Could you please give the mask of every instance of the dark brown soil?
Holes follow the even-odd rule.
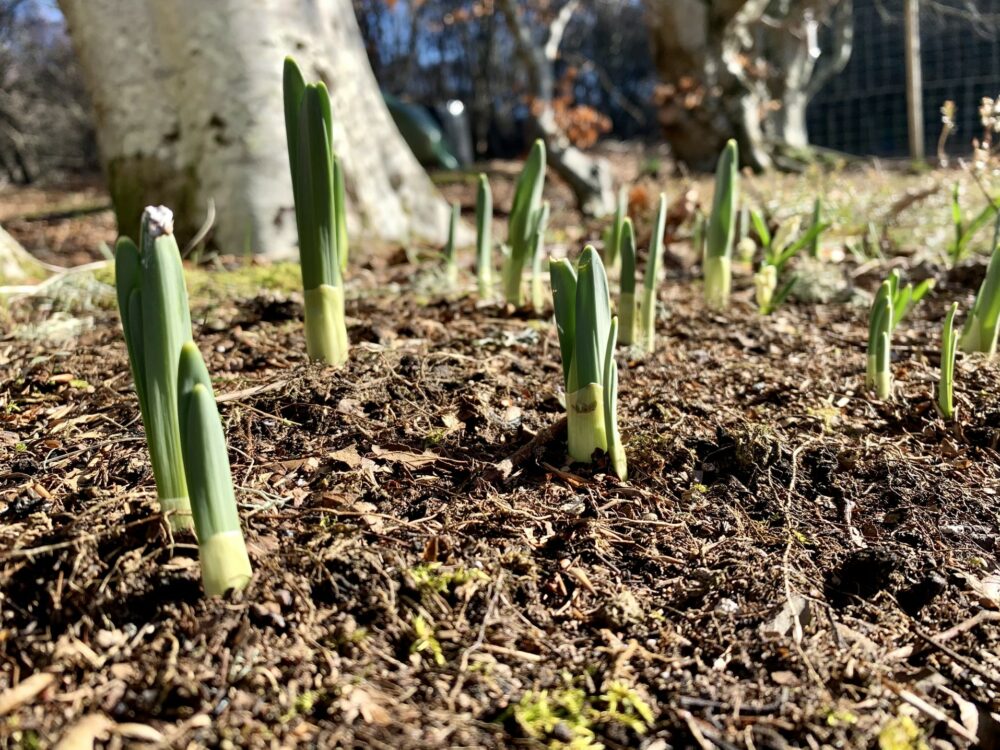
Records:
[[[221,601],[202,598],[193,538],[170,538],[157,514],[136,400],[114,309],[97,308],[80,336],[59,343],[17,333],[48,314],[44,305],[26,303],[12,312],[14,327],[0,349],[0,747],[96,746],[465,748],[966,747],[978,732],[984,747],[996,747],[1000,684],[997,558],[1000,414],[999,366],[971,357],[958,364],[959,421],[946,425],[932,403],[944,303],[971,300],[972,286],[943,278],[896,334],[896,399],[882,404],[862,390],[867,309],[846,304],[788,306],[767,319],[756,315],[745,275],[727,314],[707,313],[689,271],[673,266],[662,291],[657,354],[646,359],[622,350],[620,419],[632,473],[625,485],[612,478],[605,462],[567,466],[560,424],[558,343],[549,318],[421,291],[420,269],[401,254],[358,270],[348,308],[352,361],[340,372],[307,364],[297,294],[195,300],[196,338],[217,384],[255,577],[248,590]]]

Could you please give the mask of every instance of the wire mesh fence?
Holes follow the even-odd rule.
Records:
[[[811,103],[807,116],[811,141],[817,145],[856,154],[903,158],[908,155],[903,13],[903,0],[855,0],[855,26],[854,49],[848,66],[823,89]],[[981,97],[1000,95],[1000,0],[923,0],[920,5],[920,31],[925,151],[934,156],[941,127],[940,106],[948,99],[957,105],[956,127],[948,143],[948,153],[969,153],[971,140],[982,133],[977,111]]]

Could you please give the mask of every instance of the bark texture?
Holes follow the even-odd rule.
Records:
[[[515,40],[516,49],[534,93],[532,112],[535,126],[545,143],[549,163],[567,183],[573,192],[579,209],[586,215],[599,217],[609,215],[614,209],[615,198],[612,186],[610,167],[606,160],[589,155],[575,146],[557,124],[553,102],[555,85],[554,66],[563,34],[578,4],[576,0],[572,0],[564,6],[549,26],[547,39],[543,47],[536,41],[515,0],[500,0],[499,6]]]
[[[659,117],[665,136],[678,158],[695,168],[711,169],[727,138],[736,137],[744,164],[760,170],[772,166],[776,152],[808,147],[805,116],[807,104],[827,80],[845,66],[851,53],[853,1],[827,0],[646,0],[652,39],[653,58],[662,82],[658,95]],[[821,22],[831,26],[833,41],[829,50],[820,50],[818,32]]]
[[[218,212],[212,242],[224,252],[256,252],[278,257],[292,253],[296,242],[292,195],[285,143],[282,101],[282,58],[294,55],[307,78],[324,80],[330,88],[335,126],[334,144],[345,168],[352,233],[394,240],[421,239],[442,243],[447,230],[449,209],[402,139],[384,105],[365,52],[350,0],[60,0],[96,114],[99,144],[122,233],[136,233],[143,206],[163,203],[175,209],[178,235],[184,240],[195,233],[212,199]]]

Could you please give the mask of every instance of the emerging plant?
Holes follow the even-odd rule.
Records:
[[[915,286],[911,283],[907,283],[906,286],[900,286],[900,274],[898,269],[893,269],[889,274],[886,281],[889,285],[893,316],[891,331],[894,331],[897,326],[934,286],[934,278],[926,279]]]
[[[284,100],[287,143],[295,204],[304,295],[307,350],[310,358],[332,365],[341,365],[347,360],[349,347],[344,316],[344,292],[342,282],[342,270],[346,261],[346,226],[342,176],[332,148],[332,115],[328,91],[322,82],[306,85],[300,70],[292,58],[286,58],[284,68]]]
[[[457,283],[458,277],[458,270],[456,254],[456,237],[460,213],[460,206],[454,203],[451,207],[448,236],[444,254],[445,268],[445,281],[448,288],[453,289]]]
[[[476,223],[477,235],[476,258],[476,270],[478,293],[481,298],[486,298],[491,294],[493,279],[492,241],[492,217],[493,213],[491,188],[486,174],[479,174],[476,205]]]
[[[891,355],[891,334],[894,327],[893,316],[893,293],[890,281],[883,281],[870,310],[866,386],[875,389],[878,398],[887,399],[891,396],[892,384],[890,363]]]
[[[951,420],[954,415],[954,401],[953,397],[954,383],[954,369],[957,350],[957,336],[954,329],[954,319],[958,307],[958,303],[952,303],[946,316],[942,334],[942,342],[940,366],[940,376],[937,397],[938,406],[943,418]]]
[[[546,155],[543,141],[539,138],[534,144],[517,182],[508,225],[508,244],[510,249],[505,261],[503,272],[504,293],[507,302],[518,307],[524,304],[522,284],[523,268],[532,258],[536,243],[536,231],[542,211],[542,196],[545,175]]]
[[[1000,210],[1000,200],[989,203],[966,225],[964,214],[960,202],[960,185],[956,182],[953,186],[951,193],[951,214],[954,231],[954,238],[947,251],[949,260],[953,266],[966,257],[972,240],[977,233],[983,229]]]
[[[822,203],[821,199],[818,195],[814,201],[811,227],[817,227],[823,224],[822,219]],[[812,237],[809,243],[811,257],[815,258],[819,258],[819,241],[822,230],[818,230]]]
[[[792,240],[793,236],[797,235],[801,226],[800,217],[792,217],[781,223],[772,235],[765,220],[759,212],[751,210],[750,215],[755,231],[760,239],[764,253],[763,264],[776,266],[779,271],[803,249],[811,246],[830,225],[817,220],[817,215],[814,210],[812,222],[805,233]]]
[[[900,287],[900,276],[898,270],[894,269],[880,287],[874,299],[869,318],[868,361],[866,380],[867,387],[874,388],[880,398],[888,398],[891,391],[891,374],[889,365],[891,352],[891,335],[898,325],[933,286],[933,279],[928,279],[915,286],[910,282],[904,287]]]
[[[756,251],[756,244],[750,236],[749,232],[751,224],[751,216],[749,207],[744,203],[741,206],[738,225],[739,239],[736,246],[736,254],[739,262],[747,265],[751,265]]]
[[[979,289],[969,316],[963,328],[959,344],[962,351],[967,353],[982,352],[992,357],[996,353],[998,333],[1000,326],[1000,215],[994,231],[993,245],[994,249],[987,270],[986,275]]]
[[[766,222],[759,212],[751,211],[751,220],[762,245],[764,253],[760,266],[754,277],[756,298],[760,314],[769,315],[785,301],[797,283],[798,277],[794,275],[779,288],[779,278],[785,266],[804,248],[808,246],[813,247],[820,235],[829,226],[819,221],[819,201],[815,204],[811,225],[806,232],[793,241],[791,237],[798,233],[801,223],[799,217],[793,217],[782,223],[772,235]]]
[[[206,594],[211,597],[221,595],[230,589],[242,590],[253,575],[240,525],[225,440],[208,371],[197,347],[191,340],[181,348],[177,379],[179,397],[178,408],[184,464],[198,542],[203,584]]]
[[[545,257],[545,233],[547,229],[550,213],[550,205],[548,201],[544,201],[534,232],[532,244],[531,292],[532,308],[539,313],[544,307],[543,270],[543,261]]]
[[[555,315],[560,345],[566,400],[569,456],[576,461],[589,463],[596,449],[607,451],[615,472],[622,481],[627,477],[627,465],[617,426],[617,366],[614,361],[617,321],[611,315],[607,276],[599,255],[592,246],[586,246],[576,268],[566,259],[549,262]]]
[[[627,219],[628,205],[628,195],[626,189],[623,185],[618,192],[615,211],[608,245],[606,245],[606,259],[608,268],[613,268],[621,256],[624,233],[624,226]]]
[[[738,189],[737,182],[738,148],[735,140],[730,139],[722,153],[717,166],[712,211],[708,222],[703,260],[704,292],[707,304],[714,309],[724,309],[728,306],[731,287],[731,262],[735,230],[735,221]]]
[[[663,253],[663,239],[666,226],[667,210],[667,203],[666,196],[661,193],[659,199],[646,271],[645,270],[643,295],[639,310],[642,319],[641,332],[643,347],[646,352],[652,353],[655,348],[656,290],[660,264]]]
[[[621,241],[619,246],[621,262],[620,293],[618,308],[619,327],[617,340],[620,345],[630,345],[635,341],[637,318],[637,300],[635,295],[636,275],[636,246],[634,230],[631,219],[626,217],[623,224]]]
[[[118,239],[115,257],[117,300],[156,484],[158,501],[173,530],[189,529],[193,524],[184,470],[177,413],[177,368],[182,346],[191,339],[191,325],[180,253],[173,232],[172,214],[168,208],[146,207],[142,217],[139,247],[128,237]]]

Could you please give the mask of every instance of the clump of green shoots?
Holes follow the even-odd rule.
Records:
[[[536,224],[532,241],[531,295],[532,307],[536,312],[541,312],[544,307],[543,262],[546,256],[545,249],[545,234],[547,230],[550,213],[550,205],[548,201],[544,201]]]
[[[894,269],[880,287],[873,302],[869,319],[868,360],[866,383],[867,387],[875,389],[879,398],[888,398],[891,392],[891,374],[889,365],[891,353],[891,335],[898,325],[933,286],[933,279],[927,279],[916,285],[909,283],[904,287],[900,287],[900,276],[898,270]]]
[[[479,174],[476,204],[476,226],[477,234],[476,257],[476,272],[478,293],[481,299],[491,295],[493,281],[492,236],[492,217],[493,213],[492,194],[488,179],[485,174]]]
[[[179,398],[178,407],[184,468],[190,493],[204,588],[208,596],[219,596],[231,589],[242,590],[249,582],[252,572],[240,524],[224,435],[208,371],[197,347],[191,340],[181,348],[177,379]]]
[[[173,218],[169,208],[147,207],[142,216],[139,247],[128,237],[118,239],[115,257],[117,300],[156,484],[158,501],[173,530],[190,529],[192,524],[191,512],[182,456],[177,405],[177,369],[182,346],[191,340],[192,330],[180,253],[173,232]]]
[[[957,349],[957,337],[954,327],[954,319],[957,312],[958,304],[953,302],[946,316],[942,333],[942,342],[940,366],[940,376],[937,397],[937,401],[940,412],[944,419],[952,419],[954,415],[954,371]]]
[[[724,309],[728,306],[731,287],[732,261],[738,188],[737,183],[738,149],[735,140],[730,139],[721,155],[716,169],[715,188],[712,210],[708,221],[703,259],[704,291],[707,304],[714,309]]]
[[[608,268],[613,268],[621,256],[625,222],[628,217],[628,196],[626,188],[622,186],[617,194],[616,206],[605,255]]]
[[[779,278],[786,265],[805,247],[813,245],[828,225],[818,221],[819,213],[814,210],[812,222],[808,230],[794,241],[790,239],[799,231],[800,219],[794,217],[782,223],[772,236],[765,220],[759,212],[752,210],[749,214],[763,249],[763,258],[754,278],[757,304],[762,315],[769,315],[785,301],[793,289],[798,279],[795,275],[779,288]]]
[[[960,186],[957,181],[953,186],[951,193],[951,213],[954,232],[954,237],[947,250],[949,260],[953,266],[966,257],[972,240],[977,233],[983,229],[1000,209],[1000,199],[988,203],[970,222],[966,223],[963,210],[960,202]]]
[[[645,273],[643,295],[639,309],[642,321],[640,333],[644,350],[650,354],[655,350],[656,289],[659,274],[659,270],[664,248],[664,234],[666,226],[667,212],[667,203],[666,196],[660,193],[648,261]]]
[[[887,399],[891,396],[892,384],[890,361],[891,357],[891,335],[893,328],[893,310],[891,286],[889,281],[884,281],[875,297],[870,313],[868,347],[868,368],[866,380],[867,387],[875,389],[878,398]]]
[[[524,267],[533,261],[532,255],[537,244],[537,229],[542,212],[542,196],[545,176],[546,156],[543,140],[537,139],[534,144],[517,182],[508,225],[508,240],[509,250],[502,273],[505,298],[508,303],[518,307],[524,304],[522,281]]]
[[[635,293],[636,273],[636,245],[634,229],[631,219],[626,217],[623,223],[619,248],[621,263],[620,292],[618,311],[619,326],[618,331],[618,343],[626,346],[634,343],[636,333],[637,315],[637,302]]]
[[[655,288],[663,246],[663,234],[666,218],[666,197],[661,193],[654,226],[641,303],[636,294],[637,273],[635,232],[631,219],[625,217],[620,248],[621,265],[620,294],[618,308],[619,327],[618,332],[618,344],[633,345],[639,337],[643,346],[649,352],[653,351],[655,336]]]
[[[962,351],[967,353],[982,352],[991,357],[996,353],[998,334],[1000,327],[1000,215],[998,215],[993,241],[993,251],[985,277],[979,289],[969,316],[963,328],[959,344]]]
[[[445,270],[445,281],[446,285],[449,289],[453,289],[457,283],[458,279],[458,270],[456,252],[456,238],[460,213],[460,206],[454,203],[451,207],[448,236],[444,254]]]
[[[822,225],[825,227],[829,225],[823,225],[822,216],[822,203],[821,199],[818,195],[814,201],[811,226],[816,227]],[[809,244],[811,258],[819,258],[820,238],[821,230],[811,237]]]
[[[550,262],[550,269],[555,316],[559,338],[566,396],[568,443],[568,453],[574,461],[589,463],[596,449],[608,452],[614,472],[623,480],[627,477],[627,463],[617,424],[617,365],[614,359],[615,344],[617,336],[617,318],[612,318],[606,272],[599,255],[592,246],[587,246],[575,268],[566,258]]]
[[[344,295],[342,276],[347,254],[346,231],[346,207],[344,203],[343,177],[332,147],[332,114],[328,91],[323,83],[305,84],[301,71],[291,58],[285,59],[283,84],[286,132],[297,224],[304,295],[307,350],[311,359],[334,365],[342,364],[347,360],[349,347],[344,316]]]

